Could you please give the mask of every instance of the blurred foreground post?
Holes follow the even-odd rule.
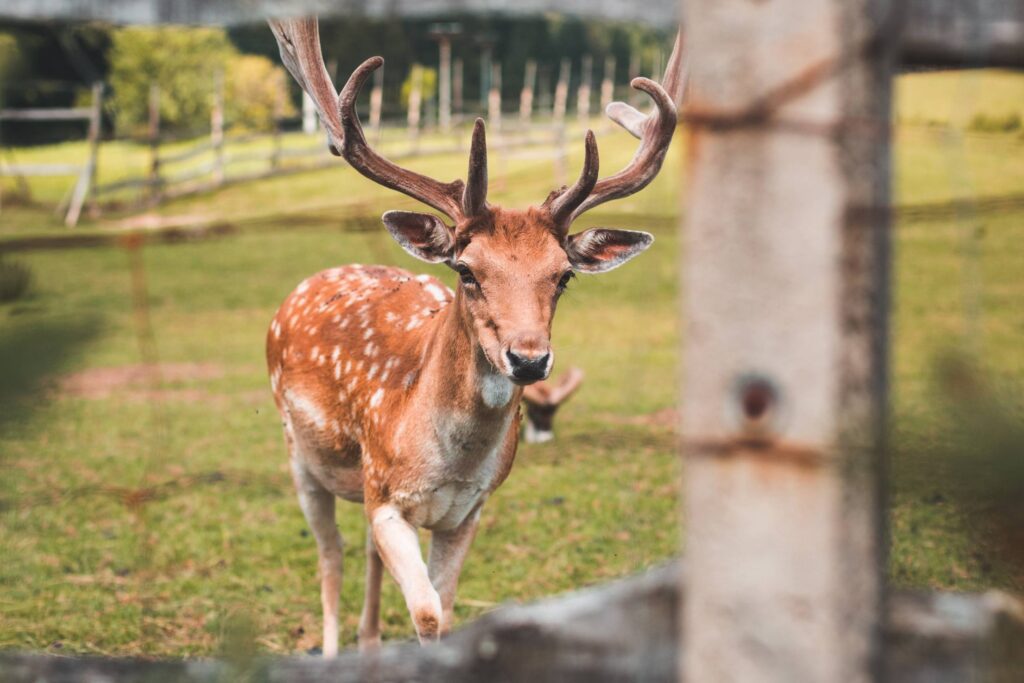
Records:
[[[885,546],[880,495],[882,436],[886,399],[890,251],[889,214],[890,156],[888,130],[893,43],[883,8],[867,0],[780,0],[770,8],[736,0],[689,0],[683,9],[692,59],[686,119],[691,127],[685,258],[685,380],[682,399],[685,466],[686,571],[684,578],[682,673],[689,683],[712,681],[869,681],[879,676]]]

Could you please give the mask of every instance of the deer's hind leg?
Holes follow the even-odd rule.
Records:
[[[321,597],[323,616],[323,655],[327,658],[336,657],[338,650],[339,633],[338,620],[339,595],[342,579],[342,562],[343,552],[342,539],[336,525],[335,514],[335,496],[322,485],[295,454],[291,447],[291,469],[301,508],[317,543],[321,586]]]

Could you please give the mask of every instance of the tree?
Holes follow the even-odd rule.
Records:
[[[287,94],[285,71],[265,57],[254,55],[240,55],[230,60],[226,85],[226,109],[228,125],[246,130],[266,130],[272,127],[275,115],[287,117],[296,115],[296,110]]]
[[[160,112],[162,128],[180,131],[196,131],[208,126],[213,90],[218,73],[224,73],[236,51],[221,28],[129,27],[118,30],[114,35],[110,58],[110,84],[113,91],[112,105],[119,134],[139,133],[148,120],[149,86],[154,83],[160,86]]]

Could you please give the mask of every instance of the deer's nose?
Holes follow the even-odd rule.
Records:
[[[550,369],[551,353],[546,346],[542,348],[522,347],[511,347],[506,352],[506,356],[515,379],[525,381],[535,381],[543,379],[547,376]]]

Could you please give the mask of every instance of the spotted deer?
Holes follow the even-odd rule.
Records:
[[[369,147],[356,112],[356,98],[367,79],[384,61],[374,56],[355,70],[338,96],[322,62],[316,19],[271,21],[286,67],[314,101],[327,133],[330,150],[372,181],[412,197],[447,217],[450,223],[433,214],[388,210],[382,223],[404,250],[427,263],[447,265],[459,275],[455,292],[430,275],[416,275],[395,267],[350,265],[328,269],[304,280],[285,300],[271,322],[266,347],[271,386],[282,422],[299,503],[318,544],[325,657],[338,650],[338,599],[342,573],[342,541],[335,524],[335,499],[362,503],[368,528],[365,599],[357,633],[361,650],[379,644],[380,586],[385,567],[398,583],[421,643],[431,641],[450,630],[457,582],[486,500],[508,476],[516,452],[521,388],[549,376],[554,358],[550,343],[552,319],[560,296],[576,273],[600,273],[619,266],[649,247],[654,238],[645,232],[597,228],[570,235],[569,227],[585,210],[643,189],[659,171],[676,125],[676,101],[682,88],[678,39],[663,85],[641,77],[631,84],[651,96],[656,106],[647,117],[624,104],[609,106],[609,115],[641,140],[633,160],[617,174],[598,180],[598,150],[593,132],[586,132],[584,168],[575,184],[553,191],[541,205],[513,211],[487,203],[487,154],[483,121],[477,120],[472,133],[467,180],[444,183],[393,164]],[[423,561],[417,529],[432,532],[427,562]]]

